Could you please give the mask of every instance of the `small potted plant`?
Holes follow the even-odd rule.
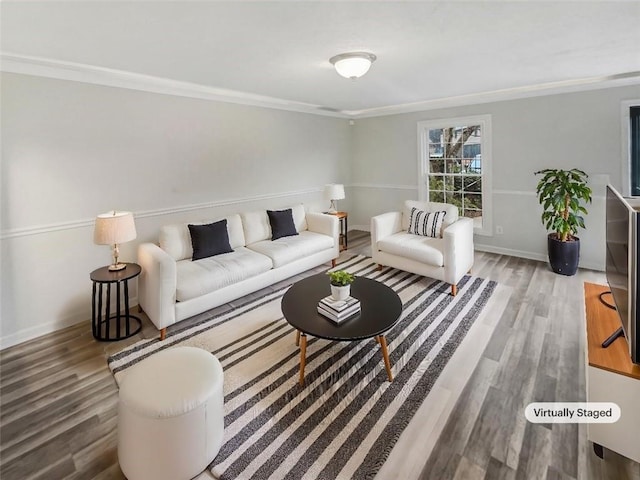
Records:
[[[535,172],[535,175],[543,175],[536,187],[539,202],[543,206],[542,222],[548,230],[553,230],[548,235],[548,250],[549,262],[553,271],[559,274],[570,276],[575,274],[578,268],[580,245],[580,240],[577,236],[578,227],[585,228],[583,214],[588,214],[581,202],[592,202],[592,191],[587,185],[588,175],[583,171],[575,168],[570,170],[554,169],[545,169]]]
[[[337,301],[345,301],[350,295],[350,285],[356,280],[354,275],[343,270],[338,270],[336,271],[328,272],[330,279],[332,298]]]

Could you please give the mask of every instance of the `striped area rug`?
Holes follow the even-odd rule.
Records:
[[[403,303],[401,321],[386,333],[394,380],[388,382],[379,346],[374,339],[354,342],[335,342],[312,338],[307,342],[307,362],[304,388],[298,385],[299,357],[294,330],[283,317],[280,307],[281,298],[288,287],[268,294],[228,313],[201,321],[180,331],[175,331],[162,343],[156,339],[141,341],[110,357],[109,365],[117,380],[134,364],[157,351],[177,345],[198,346],[212,352],[222,363],[225,374],[225,441],[218,455],[210,466],[213,476],[222,479],[349,479],[372,478],[386,460],[395,444],[495,289],[495,282],[467,275],[460,281],[457,297],[450,297],[450,285],[387,267],[379,272],[370,258],[358,256],[344,262],[337,267],[385,283],[397,292]]]

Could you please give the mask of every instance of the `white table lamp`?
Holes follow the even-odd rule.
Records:
[[[345,193],[343,184],[327,184],[325,187],[325,197],[331,201],[331,205],[328,213],[336,213],[337,211],[336,201],[340,200],[345,198]]]
[[[131,212],[117,211],[112,211],[97,216],[95,223],[94,234],[94,243],[101,245],[113,245],[113,264],[109,266],[109,271],[117,271],[126,268],[126,264],[118,262],[119,253],[118,244],[124,243],[136,239],[136,232],[133,214]]]

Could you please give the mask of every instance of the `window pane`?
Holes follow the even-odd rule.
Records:
[[[454,190],[454,179],[457,177],[450,175],[445,175],[444,180],[445,178],[445,188],[443,189],[450,191]]]
[[[429,132],[429,141],[434,143],[438,143],[442,141],[442,129],[430,129]]]
[[[479,176],[464,176],[463,179],[464,185],[463,189],[467,192],[476,192],[480,193],[482,186],[482,178]]]
[[[460,144],[452,143],[445,143],[444,146],[444,157],[447,158],[461,158],[462,156],[462,149]]]
[[[432,191],[442,191],[445,189],[444,186],[444,177],[441,175],[430,175],[429,178],[429,190]]]
[[[462,204],[463,194],[459,192],[445,192],[447,200],[447,203],[450,203],[457,206],[461,212],[462,210]]]
[[[430,160],[429,163],[429,172],[432,173],[444,173],[444,167],[445,161],[441,159],[437,160]]]
[[[462,168],[461,159],[445,159],[445,172],[451,174],[457,173],[461,173],[462,172]]]
[[[473,209],[482,210],[482,196],[479,194],[465,194],[465,209]]]
[[[472,158],[481,153],[481,147],[480,143],[476,143],[472,144],[465,144],[463,147],[463,154],[462,156],[466,158]]]
[[[465,131],[468,135],[465,144],[471,144],[480,143],[481,137],[481,129],[479,125],[472,126],[466,127]]]
[[[444,194],[442,192],[438,192],[430,191],[429,194],[429,201],[436,202],[444,202],[445,200]]]
[[[430,143],[429,146],[429,157],[432,158],[443,158],[444,154],[444,149],[442,144],[440,143]]]
[[[463,214],[464,217],[471,218],[478,218],[482,216],[482,211],[478,210],[465,210]]]
[[[453,188],[449,189],[458,192],[463,190],[463,177],[461,176],[457,176],[453,177]]]
[[[454,130],[456,129],[453,127],[449,127],[451,128],[446,128],[442,129],[443,140],[442,141],[446,143],[450,143],[450,142],[454,141],[455,137]]]

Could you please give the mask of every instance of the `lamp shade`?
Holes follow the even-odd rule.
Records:
[[[110,212],[98,215],[95,221],[94,236],[94,243],[101,245],[114,245],[123,243],[136,239],[136,232],[133,214],[131,212],[117,211]]]
[[[370,53],[364,52],[352,52],[338,55],[335,56],[330,59],[330,63],[333,64],[338,74],[345,78],[356,79],[366,74],[371,66],[372,62],[376,60],[376,56]]]
[[[325,187],[325,197],[329,200],[340,200],[345,198],[345,193],[343,184],[327,184]]]

